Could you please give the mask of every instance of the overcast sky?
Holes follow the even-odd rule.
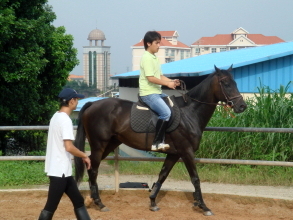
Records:
[[[78,57],[80,64],[70,74],[83,75],[82,60],[83,46],[89,46],[88,36],[91,31],[97,28],[104,32],[106,39],[103,44],[106,46],[111,46],[111,74],[117,74],[127,72],[132,70],[131,46],[139,42],[147,31],[151,30],[162,31],[176,30],[179,34],[178,40],[189,46],[201,37],[209,37],[219,34],[228,34],[240,27],[252,34],[262,34],[268,36],[277,36],[286,41],[293,41],[293,11],[293,0],[143,0],[48,0],[48,4],[52,6],[58,18],[53,22],[54,26],[64,26],[66,29],[66,33],[73,35],[74,39],[74,47],[78,49]]]

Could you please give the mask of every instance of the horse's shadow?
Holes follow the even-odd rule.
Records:
[[[181,203],[182,206],[187,205],[194,204],[195,200],[194,202],[193,192],[187,191],[175,191],[161,190],[159,195],[158,195],[157,199],[158,205],[162,200],[163,204],[166,204],[166,201],[163,200],[166,200],[173,199],[173,202],[176,203],[176,202],[179,198],[181,202],[184,201],[182,205]],[[196,206],[193,205],[192,207],[195,212],[202,213],[202,210]],[[179,205],[180,204],[175,204],[177,205]]]

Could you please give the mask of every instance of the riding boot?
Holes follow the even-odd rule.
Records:
[[[168,122],[161,119],[158,119],[156,126],[156,132],[155,136],[151,149],[153,151],[157,151],[162,150],[164,151],[170,148],[170,146],[169,145],[164,143],[165,133]]]
[[[77,209],[74,209],[75,214],[77,218],[77,220],[91,220],[89,215],[85,206],[83,206]]]
[[[46,210],[42,210],[38,219],[39,220],[52,220],[53,214],[55,214]]]

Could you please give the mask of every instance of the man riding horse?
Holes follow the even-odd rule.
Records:
[[[159,32],[153,31],[148,31],[145,35],[143,40],[144,44],[145,50],[140,63],[139,91],[140,99],[146,104],[155,112],[158,114],[159,118],[156,125],[156,131],[155,135],[151,149],[153,151],[166,150],[170,148],[169,144],[164,144],[164,138],[167,125],[171,115],[171,110],[167,105],[162,98],[167,97],[167,95],[162,92],[161,85],[174,89],[181,84],[178,79],[172,80],[164,76],[162,73],[159,60],[155,54],[159,51],[161,36]]]

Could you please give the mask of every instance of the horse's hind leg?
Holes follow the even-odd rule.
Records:
[[[178,155],[167,155],[162,168],[160,172],[159,177],[156,183],[153,185],[151,193],[149,197],[151,202],[150,206],[150,210],[152,211],[156,211],[160,210],[156,203],[156,199],[157,195],[160,190],[163,183],[165,181],[174,165],[178,161],[179,157]]]
[[[98,172],[98,168],[99,168],[102,157],[102,153],[101,151],[93,150],[92,148],[90,157],[91,161],[91,167],[93,167],[89,170],[88,171],[89,181],[89,185],[91,193],[91,197],[94,201],[94,202],[100,209],[100,210],[104,212],[109,211],[109,210],[102,202],[99,194],[99,190],[97,182]]]
[[[103,204],[99,194],[99,188],[97,182],[97,180],[99,172],[99,167],[102,160],[103,154],[105,149],[107,145],[107,143],[103,142],[102,144],[100,141],[96,140],[93,140],[89,141],[91,148],[91,155],[89,156],[91,160],[91,169],[88,170],[89,181],[89,185],[91,192],[91,197],[94,201],[95,204],[99,207],[102,212],[106,212],[110,210]]]
[[[105,143],[104,142],[102,146],[100,143],[97,143],[92,145],[91,143],[91,146],[101,146],[96,148],[91,147],[91,155],[90,157],[91,161],[92,169],[88,170],[89,182],[89,184],[91,192],[91,197],[94,201],[95,204],[99,207],[102,212],[110,211],[102,202],[99,194],[99,190],[97,182],[98,173],[98,169],[100,165],[102,159],[103,159],[111,152],[121,144],[122,143],[115,139],[111,139],[108,144]],[[101,148],[102,149],[104,150],[102,152]]]
[[[195,191],[193,194],[194,200],[194,206],[198,206],[200,208],[204,211],[204,215],[208,216],[213,215],[212,211],[208,208],[204,202],[200,186],[200,180],[197,172],[196,167],[194,160],[193,155],[191,155],[185,154],[185,155],[181,157],[184,162],[191,179],[192,184],[194,185]]]

